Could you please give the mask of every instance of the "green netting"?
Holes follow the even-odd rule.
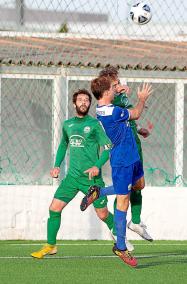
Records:
[[[144,26],[137,26],[129,20],[129,8],[137,1],[107,0],[84,0],[64,1],[40,0],[24,1],[0,1],[1,8],[0,39],[0,61],[1,65],[0,92],[1,111],[0,124],[0,184],[53,184],[48,171],[53,166],[54,158],[61,134],[60,129],[63,120],[74,115],[74,110],[71,100],[72,93],[79,88],[90,88],[90,80],[99,73],[100,68],[111,64],[119,67],[121,79],[126,81],[133,91],[130,99],[135,105],[137,88],[142,81],[148,79],[153,83],[154,93],[148,102],[146,110],[138,123],[143,127],[154,126],[150,137],[142,140],[146,181],[147,185],[156,186],[166,186],[187,185],[187,95],[186,73],[187,51],[187,25],[186,20],[187,14],[185,1],[162,0],[154,1],[147,1],[151,8],[153,16],[151,22]],[[104,175],[107,183],[111,183],[109,163],[104,168]],[[95,116],[96,101],[93,101],[90,114]],[[69,77],[70,72],[74,77]],[[72,68],[76,69],[74,74]],[[50,75],[48,79],[46,74]]]
[[[175,84],[165,82],[167,83],[153,83],[154,94],[147,103],[146,108],[141,118],[138,122],[138,125],[145,128],[149,128],[149,123],[153,124],[153,128],[150,136],[147,139],[141,138],[142,148],[143,148],[144,166],[146,180],[146,184],[152,186],[175,186],[181,184],[187,186],[185,164],[183,171],[178,175],[176,175],[175,164],[175,149],[176,151],[175,142],[175,119],[176,115],[175,110],[176,106],[175,97]],[[69,82],[70,94],[78,88],[90,88],[90,81],[72,81]],[[140,83],[136,83],[128,82],[127,78],[127,83],[131,88],[133,92],[129,99],[135,105],[137,100],[136,97],[136,92]],[[105,178],[109,184],[111,181],[108,174],[110,171],[110,166],[108,165],[104,167]],[[95,117],[95,110],[96,102],[94,99],[90,113]],[[74,114],[72,105],[69,99],[69,118]],[[186,135],[184,135],[184,139],[186,139]],[[186,109],[186,102],[185,107]]]
[[[50,184],[48,171],[52,164],[52,157],[51,153],[52,149],[52,82],[48,80],[9,79],[2,79],[1,88],[1,161],[1,183],[10,184],[28,184],[32,183],[41,184]]]
[[[2,79],[1,90],[1,159],[1,184],[51,184],[51,180],[49,176],[49,171],[53,164],[54,155],[53,151],[54,129],[54,111],[61,122],[62,120],[62,108],[56,109],[53,102],[53,95],[52,80],[32,79]],[[172,186],[181,183],[186,186],[185,177],[185,166],[184,169],[184,174],[176,175],[175,168],[175,103],[175,84],[161,83],[153,83],[154,95],[149,100],[145,111],[140,121],[138,122],[141,127],[148,127],[150,122],[153,126],[151,136],[141,140],[144,157],[144,164],[146,180],[148,185],[159,186]],[[79,88],[90,88],[90,81],[80,81],[77,76],[77,80],[70,80],[68,86],[69,91],[68,106],[63,114],[67,117],[71,117],[75,114],[71,99],[72,93]],[[130,99],[135,105],[136,99],[136,90],[139,83],[126,82],[134,91]],[[105,167],[104,174],[109,184],[110,182],[110,168],[109,164]],[[91,115],[95,116],[95,110],[96,102],[94,99],[90,112]],[[57,104],[66,101],[62,97]],[[61,134],[59,129],[59,140]],[[184,135],[184,141],[187,136]]]

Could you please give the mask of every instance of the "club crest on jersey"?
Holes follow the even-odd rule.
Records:
[[[90,127],[88,126],[87,125],[84,129],[84,133],[89,133],[90,131]]]
[[[104,147],[105,150],[109,150],[113,147],[112,146],[111,144],[108,144],[104,145]]]
[[[72,135],[69,140],[70,146],[73,147],[84,147],[84,141],[85,141],[84,137],[83,137],[79,135]]]
[[[124,111],[123,111],[120,116],[123,117],[124,115]]]

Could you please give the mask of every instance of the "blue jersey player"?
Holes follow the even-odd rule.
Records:
[[[91,90],[98,102],[97,111],[97,117],[102,124],[113,145],[111,152],[110,159],[112,170],[112,179],[114,187],[113,192],[102,189],[101,190],[95,186],[91,187],[89,193],[82,199],[81,208],[82,211],[86,209],[88,205],[98,198],[105,195],[116,194],[117,198],[117,206],[114,215],[114,220],[116,229],[117,241],[113,248],[113,252],[121,258],[126,263],[131,266],[137,266],[137,261],[129,252],[126,247],[125,241],[126,233],[126,217],[129,204],[129,199],[131,188],[134,190],[139,189],[143,189],[145,185],[143,169],[140,159],[135,139],[130,126],[129,120],[135,120],[139,118],[144,108],[145,103],[147,99],[152,92],[152,87],[148,84],[143,84],[142,89],[138,88],[138,102],[135,108],[129,110],[116,106],[112,104],[113,99],[116,92],[115,85],[109,77],[102,76],[95,79],[91,82]]]

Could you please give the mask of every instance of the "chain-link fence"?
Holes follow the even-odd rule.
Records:
[[[72,92],[83,87],[90,89],[90,80],[99,73],[100,69],[110,64],[118,66],[121,76],[133,90],[133,94],[129,99],[136,104],[136,91],[139,84],[147,80],[153,84],[154,92],[142,117],[138,124],[145,127],[150,123],[153,127],[151,135],[148,139],[142,139],[146,180],[147,184],[157,186],[186,185],[187,175],[187,167],[186,162],[187,152],[185,147],[187,138],[186,110],[187,106],[186,94],[187,24],[187,4],[183,1],[147,1],[151,8],[152,14],[152,20],[147,25],[141,26],[134,24],[129,18],[130,8],[136,1],[107,1],[103,0],[51,1],[20,1],[0,1],[1,11],[0,35],[1,89],[1,132],[0,136],[1,150],[1,184],[52,184],[48,173],[53,164],[61,133],[61,125],[62,121],[74,115],[71,99]],[[110,168],[108,164],[105,168],[105,178],[110,182]],[[95,116],[95,100],[89,113]]]

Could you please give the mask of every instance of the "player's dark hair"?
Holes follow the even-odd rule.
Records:
[[[75,105],[77,98],[77,97],[79,94],[83,94],[88,96],[89,97],[90,105],[92,101],[92,97],[88,90],[84,89],[80,89],[74,93],[72,99],[72,101]]]
[[[112,78],[112,79],[116,79],[117,76],[118,78],[118,73],[119,73],[117,68],[113,66],[109,66],[103,69],[99,72],[99,76],[103,76],[108,77],[108,76]]]
[[[110,77],[100,76],[97,78],[95,78],[95,79],[91,81],[91,90],[94,96],[97,100],[101,99],[103,97],[103,93],[108,90],[110,89],[111,85],[111,79]]]

